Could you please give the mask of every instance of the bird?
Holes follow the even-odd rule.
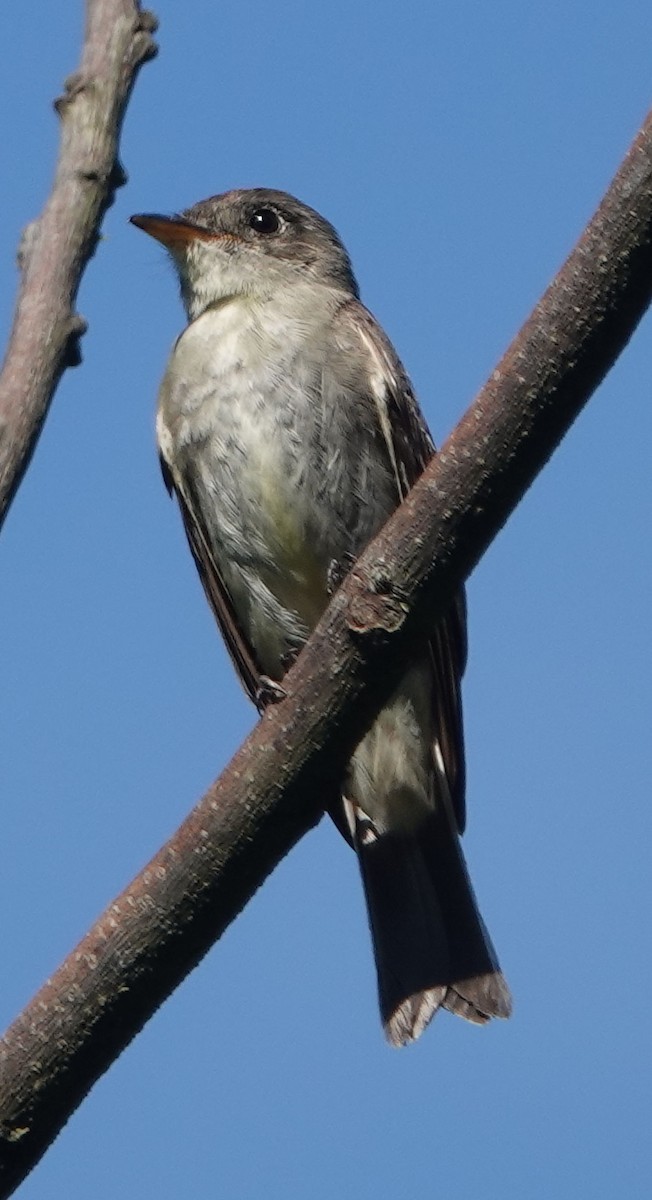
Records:
[[[349,255],[333,225],[307,204],[280,190],[248,187],[212,196],[175,215],[137,214],[130,221],[164,245],[177,271],[188,324],[174,344],[159,391],[156,428],[163,478],[178,502],[189,545],[209,603],[246,692],[260,710],[283,695],[282,681],[348,568],[399,505],[436,451],[405,369],[383,329],[362,302]],[[461,686],[467,655],[465,595],[461,590],[416,660],[407,662],[401,681],[353,753],[330,815],[358,855],[374,952],[381,1019],[388,1043],[400,1047],[416,1040],[439,1009],[446,1009],[478,1025],[511,1014],[511,997],[474,894],[460,842],[465,824],[465,773]]]

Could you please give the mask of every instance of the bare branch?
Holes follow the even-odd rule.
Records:
[[[62,372],[80,361],[79,340],[87,325],[73,309],[83,271],[95,248],[103,216],[126,177],[117,157],[119,136],[128,100],[140,66],[157,52],[151,35],[157,22],[133,0],[88,0],[84,48],[79,71],[65,81],[65,94],[54,103],[61,120],[61,146],[53,189],[41,216],[25,229],[17,257],[22,276],[10,340],[0,378],[0,527],[29,464]]]
[[[94,1082],[213,943],[284,854],[318,818],[339,780],[350,752],[465,577],[473,567],[632,334],[652,295],[652,115],[647,121],[583,237],[472,406],[402,506],[356,564],[285,682],[288,699],[270,708],[231,763],[175,835],[102,917],[12,1026],[1,1043],[0,1124],[0,1196],[8,1196],[35,1163]]]

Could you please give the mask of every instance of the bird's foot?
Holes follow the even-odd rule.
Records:
[[[354,555],[346,551],[340,559],[332,559],[329,565],[327,575],[327,588],[330,598],[336,592],[356,560]]]
[[[286,698],[287,693],[281,684],[267,676],[261,674],[259,686],[254,697],[254,701],[259,713],[263,713],[270,704],[277,703]]]

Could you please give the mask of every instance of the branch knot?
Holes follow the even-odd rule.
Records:
[[[352,634],[363,637],[393,634],[402,627],[408,608],[393,580],[382,562],[378,562],[371,570],[363,575],[357,570],[352,571],[347,588],[354,587],[353,596],[348,598],[346,619],[349,630]]]

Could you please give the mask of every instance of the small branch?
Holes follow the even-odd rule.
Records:
[[[287,699],[270,707],[233,760],[174,836],[106,912],[8,1031],[0,1046],[0,1197],[8,1196],[43,1153],[90,1087],[203,955],[286,852],[316,822],[338,785],[351,750],[469,573],[632,334],[652,295],[652,115],[641,131],[595,217],[565,265],[472,406],[404,503],[355,565],[286,680]]]
[[[95,248],[104,214],[113,201],[115,189],[127,180],[117,158],[119,137],[128,100],[140,66],[157,52],[151,35],[156,26],[155,20],[132,0],[88,0],[85,38],[80,70],[66,81],[64,95],[54,103],[61,120],[61,146],[53,189],[41,216],[25,229],[17,257],[22,277],[8,348],[0,377],[0,529],[33,454],[62,371],[81,362],[80,339],[87,325],[73,310],[83,271]]]

